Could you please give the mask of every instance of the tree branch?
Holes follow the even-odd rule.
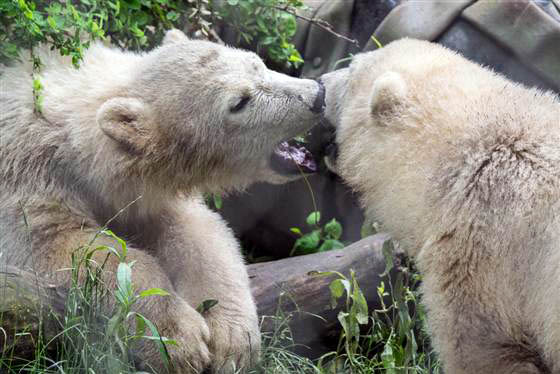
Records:
[[[336,32],[333,26],[325,20],[317,18],[310,18],[299,14],[294,10],[285,5],[284,7],[278,6],[273,6],[274,9],[285,12],[294,16],[297,18],[304,20],[326,31],[339,38],[349,42],[355,45],[360,49],[360,45],[357,40]]]

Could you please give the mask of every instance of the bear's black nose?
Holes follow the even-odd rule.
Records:
[[[321,81],[319,80],[317,81],[318,85],[318,92],[316,97],[313,103],[311,110],[314,113],[323,113],[325,109],[326,104],[325,101],[325,88]]]

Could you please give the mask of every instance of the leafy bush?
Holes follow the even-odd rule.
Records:
[[[160,42],[166,30],[175,27],[203,37],[211,37],[211,28],[214,22],[220,20],[231,25],[246,42],[255,42],[265,56],[276,62],[296,65],[302,62],[301,57],[290,40],[295,33],[296,25],[294,16],[288,12],[302,6],[301,0],[231,0],[214,10],[210,0],[62,0],[58,1],[42,0],[0,0],[0,62],[4,63],[18,56],[20,49],[31,50],[40,43],[47,43],[63,55],[71,57],[74,64],[78,65],[84,52],[93,40],[110,38],[111,42],[127,49],[140,50],[150,48]],[[34,59],[35,66],[40,67],[40,61]]]
[[[151,46],[162,38],[164,30],[179,25],[181,20],[179,14],[186,11],[185,2],[174,0],[86,0],[61,2],[44,0],[0,0],[0,22],[3,26],[0,30],[0,53],[4,59],[17,57],[19,49],[31,49],[40,43],[47,43],[64,55],[71,56],[73,63],[77,65],[92,40],[109,37],[111,41],[123,47],[137,50]]]
[[[219,11],[220,16],[238,33],[238,44],[243,41],[247,44],[251,44],[255,42],[257,51],[266,50],[267,55],[273,62],[284,62],[290,66],[298,67],[303,61],[300,54],[290,41],[296,31],[296,20],[292,13],[303,6],[303,2],[299,0],[227,0],[225,5]]]

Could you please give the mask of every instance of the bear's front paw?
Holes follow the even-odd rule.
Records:
[[[209,346],[213,356],[212,369],[212,373],[223,374],[230,374],[245,371],[257,363],[261,346],[258,318],[254,311],[247,311],[246,314],[228,314],[226,310],[218,310],[212,310],[206,318],[210,330],[211,336]]]
[[[176,345],[168,344],[167,347],[170,355],[171,367],[171,373],[180,373],[197,374],[209,367],[212,361],[208,345],[210,341],[210,331],[208,325],[203,317],[195,310],[183,302],[179,305],[177,309],[170,311],[169,316],[170,318],[164,328],[160,330],[161,335],[172,339],[176,341]]]

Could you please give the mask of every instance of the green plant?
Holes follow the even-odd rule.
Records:
[[[71,56],[73,63],[77,66],[82,57],[84,50],[88,48],[92,40],[110,38],[112,42],[126,48],[138,50],[150,47],[161,40],[165,30],[179,25],[187,21],[189,17],[187,10],[189,2],[174,0],[102,0],[58,1],[54,2],[45,0],[0,0],[0,55],[4,61],[17,57],[21,48],[31,50],[40,43],[46,43],[65,56]]]
[[[261,330],[264,323],[269,326],[266,332],[262,332],[262,343],[261,360],[255,368],[248,373],[251,374],[319,374],[317,368],[310,359],[299,356],[292,351],[296,348],[290,327],[290,323],[298,311],[288,313],[284,312],[280,306],[285,298],[290,298],[285,294],[281,294],[278,308],[274,316],[263,316],[261,319]]]
[[[221,195],[214,193],[209,193],[204,195],[204,199],[207,206],[212,209],[219,210],[222,208],[223,204],[223,200]]]
[[[84,53],[94,39],[106,39],[123,48],[137,50],[149,49],[160,42],[166,30],[174,27],[184,30],[189,34],[214,39],[218,38],[211,28],[216,20],[221,20],[239,31],[239,37],[248,43],[256,42],[260,53],[268,57],[272,61],[296,66],[304,61],[290,41],[295,33],[296,25],[294,16],[288,12],[303,7],[301,0],[228,0],[225,5],[214,10],[211,0],[63,0],[59,1],[39,0],[0,0],[0,63],[5,63],[18,56],[22,49],[31,51],[31,56],[36,70],[40,69],[40,61],[33,53],[34,48],[42,42],[59,51],[61,55],[69,56],[77,67]]]
[[[295,34],[297,25],[294,13],[304,5],[302,0],[226,0],[224,6],[220,7],[218,11],[219,16],[235,30],[238,36],[238,44],[242,41],[248,45],[254,43],[258,53],[262,54],[263,50],[271,61],[297,67],[304,63],[300,54],[290,40]]]
[[[75,250],[72,255],[71,273],[71,284],[68,294],[63,315],[39,316],[39,323],[44,323],[46,318],[57,322],[59,332],[54,336],[43,336],[43,329],[39,328],[39,335],[35,341],[35,356],[29,360],[17,356],[17,340],[10,350],[3,350],[0,359],[0,372],[15,373],[21,372],[42,373],[135,373],[130,350],[141,340],[153,341],[158,347],[161,357],[166,366],[171,366],[166,346],[177,342],[161,336],[153,323],[143,315],[133,310],[135,304],[145,298],[158,296],[165,297],[169,295],[165,290],[157,288],[145,290],[136,290],[131,280],[134,262],[126,262],[127,252],[127,244],[108,229],[98,233],[90,243]],[[116,256],[119,263],[116,272],[116,290],[110,290],[103,282],[105,267],[110,256]],[[121,249],[105,246],[94,246],[95,240],[100,235],[109,236],[118,242]],[[106,253],[101,263],[95,262],[101,253]],[[15,335],[28,334],[25,329]]]
[[[362,224],[360,231],[360,236],[362,239],[368,236],[370,236],[378,233],[379,231],[379,224],[366,218]]]
[[[428,335],[425,328],[425,313],[418,301],[417,287],[421,279],[410,262],[400,265],[398,271],[394,271],[393,243],[386,240],[382,249],[386,262],[386,267],[382,275],[385,279],[377,289],[377,296],[381,303],[381,308],[377,310],[369,310],[365,295],[357,282],[355,274],[351,271],[348,277],[338,272],[311,272],[310,275],[336,278],[329,284],[332,308],[342,303],[342,308],[338,314],[338,320],[342,329],[337,349],[322,356],[313,362],[293,353],[294,343],[289,325],[294,313],[284,313],[280,307],[274,316],[266,316],[262,319],[272,321],[273,328],[263,335],[263,351],[261,364],[249,374],[375,374],[379,373],[400,374],[436,374],[440,372],[439,362],[431,352]]]
[[[343,230],[342,225],[334,218],[328,222],[323,226],[318,225],[321,219],[321,215],[319,211],[314,211],[307,216],[306,223],[313,229],[307,233],[303,233],[301,229],[296,227],[291,228],[290,231],[299,236],[292,249],[290,255],[300,255],[326,251],[334,249],[339,249],[344,247],[344,245],[340,240]]]
[[[391,271],[394,265],[393,242],[387,239],[382,248],[386,263],[386,269],[382,275],[388,283],[382,282],[377,290],[377,297],[381,304],[381,309],[369,311],[366,300],[352,271],[349,278],[337,272],[315,273],[320,276],[334,276],[338,277],[329,284],[334,307],[338,300],[346,295],[345,308],[337,315],[343,329],[338,350],[322,357],[321,361],[330,360],[330,367],[342,372],[359,373],[372,373],[382,370],[386,373],[439,373],[439,362],[432,355],[425,323],[425,312],[419,302],[417,288],[421,278],[411,264],[400,267],[395,280],[391,279]],[[360,327],[370,324],[370,329],[365,335]]]
[[[357,282],[354,271],[350,270],[350,279],[338,272],[326,272],[316,273],[317,276],[336,276],[337,278],[330,283],[329,287],[331,294],[331,307],[336,308],[339,299],[346,295],[344,307],[338,314],[337,318],[342,327],[342,332],[340,336],[337,352],[341,352],[343,347],[348,358],[352,363],[355,359],[355,356],[358,354],[361,335],[360,330],[360,325],[367,325],[369,321],[368,305],[366,299]],[[323,360],[328,356],[323,356]]]
[[[116,301],[116,309],[112,317],[107,321],[107,325],[105,330],[106,336],[113,337],[114,341],[119,349],[122,356],[128,361],[127,348],[133,345],[134,342],[140,339],[153,340],[157,345],[166,367],[170,366],[169,356],[166,346],[168,344],[176,345],[177,343],[173,340],[160,336],[156,326],[151,321],[141,314],[132,310],[133,305],[142,299],[154,296],[171,296],[168,292],[160,288],[152,288],[137,292],[132,282],[132,274],[133,262],[126,263],[127,247],[126,242],[119,238],[109,230],[104,230],[102,233],[115,239],[121,246],[120,252],[112,248],[103,246],[98,249],[109,251],[119,259],[119,263],[116,274],[117,284],[117,288],[114,293]],[[134,334],[129,334],[129,326],[133,319],[135,326]],[[94,253],[91,251],[86,254],[86,259]],[[152,335],[145,334],[148,329]],[[96,274],[98,280],[100,274]],[[83,288],[78,285],[77,289]]]

